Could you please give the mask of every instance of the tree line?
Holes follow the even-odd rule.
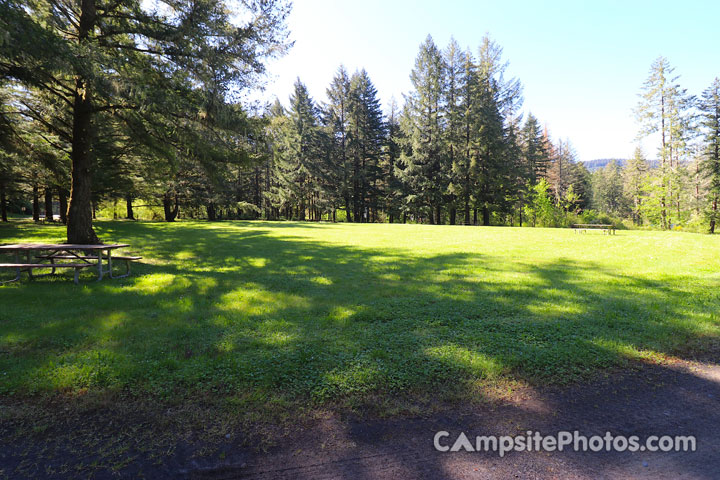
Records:
[[[637,180],[636,210],[627,210],[631,182],[623,180],[622,200],[613,199],[611,175],[590,174],[577,158],[569,141],[554,141],[533,114],[522,116],[522,85],[518,79],[507,77],[501,47],[486,36],[474,52],[452,41],[442,50],[429,35],[421,45],[410,75],[412,87],[400,108],[395,101],[383,108],[369,74],[363,70],[351,73],[341,66],[329,83],[324,100],[314,100],[299,78],[288,102],[252,108],[241,104],[241,94],[257,86],[267,58],[284,54],[290,46],[284,23],[290,6],[281,1],[244,1],[246,23],[239,25],[224,1],[210,0],[162,4],[163,9],[149,10],[139,2],[39,1],[0,3],[0,212],[6,222],[9,210],[27,209],[52,221],[54,205],[68,226],[68,242],[95,243],[92,219],[97,206],[123,202],[125,217],[132,219],[138,206],[153,208],[167,222],[183,217],[210,219],[249,218],[375,222],[420,222],[441,224],[562,226],[575,221],[593,221],[599,212],[631,217],[638,221],[660,221],[668,228],[672,222],[671,208],[681,191],[679,176],[689,144],[685,132],[694,124],[679,114],[693,107],[705,112],[703,128],[712,131],[712,94],[700,105],[675,87],[659,97],[649,79],[646,103],[638,109],[648,132],[664,128],[663,165],[655,194],[646,179]],[[702,201],[716,204],[720,181],[712,179],[712,136],[708,133],[702,170]],[[657,113],[657,97],[668,103],[668,107]],[[656,216],[648,209],[655,204],[661,205]]]
[[[544,224],[535,211],[535,187],[542,181],[555,207],[572,212],[589,206],[589,173],[577,162],[569,142],[552,142],[538,119],[529,114],[523,121],[520,111],[522,100],[521,83],[516,79],[506,79],[501,47],[485,36],[475,54],[453,41],[442,51],[429,36],[421,45],[410,77],[413,88],[400,109],[393,100],[384,113],[370,76],[364,69],[351,74],[341,65],[327,88],[325,101],[315,101],[299,78],[286,108],[278,101],[266,112],[267,154],[263,167],[256,169],[252,188],[245,188],[244,202],[260,201],[257,217],[276,218],[362,222],[422,222],[434,224]]]

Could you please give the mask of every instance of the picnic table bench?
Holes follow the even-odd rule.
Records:
[[[128,247],[128,244],[85,245],[79,244],[40,244],[26,243],[23,244],[0,245],[0,253],[14,254],[14,262],[6,263],[0,263],[0,269],[13,269],[17,272],[15,278],[0,282],[0,284],[19,280],[22,272],[27,271],[30,278],[55,274],[55,270],[65,268],[74,269],[74,283],[78,283],[80,270],[87,268],[97,268],[99,282],[106,273],[112,278],[118,278],[127,277],[130,273],[130,262],[141,259],[139,256],[112,256],[112,250]],[[113,275],[113,260],[125,261],[126,271],[121,275]],[[39,275],[33,275],[33,269],[51,269],[51,273]],[[21,256],[26,258],[21,262]]]
[[[590,229],[598,229],[602,230],[606,234],[610,234],[614,235],[616,233],[616,229],[614,225],[610,224],[574,224],[570,227],[574,229],[576,233],[586,233]]]

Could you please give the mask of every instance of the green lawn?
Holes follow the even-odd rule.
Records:
[[[323,405],[383,400],[398,396],[439,398],[477,391],[496,382],[559,383],[592,377],[605,368],[620,367],[637,358],[654,361],[669,355],[685,355],[714,344],[720,333],[720,238],[674,232],[619,231],[616,237],[592,232],[581,236],[569,230],[371,224],[367,225],[246,222],[203,222],[155,223],[97,222],[102,240],[128,242],[143,259],[129,279],[96,281],[86,272],[77,287],[69,277],[20,282],[0,287],[0,395],[17,399],[43,394],[90,392],[171,400],[201,396],[239,405]],[[16,223],[0,226],[0,244],[18,241],[63,241],[64,227]]]

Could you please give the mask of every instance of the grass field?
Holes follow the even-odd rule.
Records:
[[[569,230],[371,224],[367,225],[245,222],[204,222],[154,223],[98,222],[97,229],[103,240],[131,243],[131,251],[145,257],[129,279],[96,281],[86,273],[77,287],[68,277],[19,282],[0,287],[0,396],[22,399],[30,396],[97,392],[170,401],[195,397],[212,398],[245,411],[273,406],[382,403],[398,396],[440,398],[473,395],[495,382],[563,383],[587,378],[637,359],[658,360],[667,355],[686,355],[715,343],[720,333],[720,238],[673,232],[619,231],[616,237],[593,233],[578,235]],[[63,241],[64,227],[15,222],[0,227],[0,243],[22,241]]]

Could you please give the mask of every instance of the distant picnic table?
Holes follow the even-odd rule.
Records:
[[[14,255],[14,263],[0,263],[0,269],[13,269],[17,272],[15,278],[0,283],[6,283],[19,280],[22,272],[26,270],[31,279],[35,276],[54,275],[56,269],[71,268],[75,270],[74,283],[78,284],[79,271],[86,268],[95,268],[98,274],[98,281],[102,280],[103,276],[107,274],[112,278],[121,278],[130,275],[130,262],[142,258],[137,256],[113,256],[112,251],[121,248],[129,247],[129,244],[100,244],[96,245],[23,243],[19,244],[0,245],[0,252]],[[123,275],[113,275],[113,260],[125,261],[126,271]],[[51,269],[51,274],[33,275],[33,269]],[[24,256],[24,261],[20,258]]]
[[[616,233],[616,229],[614,225],[610,224],[574,224],[570,227],[574,229],[576,233],[584,233],[590,229],[598,229],[602,230],[606,234],[610,234],[614,235]]]

